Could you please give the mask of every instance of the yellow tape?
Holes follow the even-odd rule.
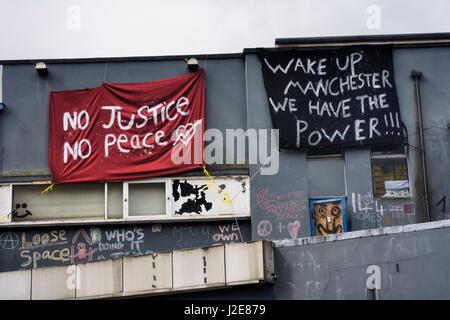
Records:
[[[9,213],[7,214],[0,219],[0,221],[1,221],[11,214],[12,213]]]
[[[206,186],[201,189],[202,190],[209,188],[212,184],[216,184],[215,181],[210,175],[206,169],[206,168],[207,167],[203,166],[203,170],[206,176],[208,176],[211,180],[211,182]],[[223,195],[225,198],[224,202],[227,204],[231,204],[232,202],[232,201],[229,197],[229,193],[224,192]],[[222,193],[223,190],[217,184],[218,192],[221,193]]]
[[[213,179],[210,183],[201,189],[202,190],[209,188],[211,185],[215,183],[215,182]]]
[[[52,184],[47,188],[43,191],[40,193],[43,194],[49,191],[49,190],[53,191],[53,189],[54,183]]]

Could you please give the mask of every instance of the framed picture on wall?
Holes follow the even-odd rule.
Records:
[[[311,232],[313,236],[326,235],[347,232],[346,213],[346,204],[345,197],[332,197],[328,198],[314,198],[310,199]]]

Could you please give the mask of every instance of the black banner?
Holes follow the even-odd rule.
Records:
[[[289,149],[305,149],[332,146],[341,147],[369,145],[380,145],[403,144],[405,139],[402,127],[394,78],[392,55],[392,48],[388,46],[351,46],[346,48],[313,50],[287,49],[257,49],[257,53],[262,65],[262,70],[273,126],[280,131],[280,148]]]

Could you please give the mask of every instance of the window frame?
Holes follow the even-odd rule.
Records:
[[[220,179],[242,177],[247,180],[246,205],[248,212],[237,214],[222,214],[218,213],[214,214],[193,216],[194,215],[185,215],[175,216],[173,210],[172,181],[176,179],[196,180],[201,179],[209,183],[210,179],[204,176],[178,176],[150,178],[144,179],[114,181],[92,182],[104,185],[104,213],[101,217],[79,218],[75,217],[71,218],[60,218],[36,220],[18,221],[13,219],[11,214],[0,222],[0,226],[13,225],[49,225],[53,226],[57,225],[86,224],[98,223],[107,224],[134,222],[170,222],[200,220],[213,220],[246,219],[251,218],[250,195],[250,176],[247,174],[235,174],[231,175],[220,175],[213,178]],[[166,213],[163,215],[154,215],[130,216],[128,204],[129,200],[129,184],[143,184],[145,183],[165,183]],[[108,183],[122,183],[122,218],[108,218]],[[49,180],[43,181],[31,181],[1,182],[0,186],[8,187],[9,193],[8,198],[10,213],[14,210],[14,186],[21,185],[42,185],[42,190],[52,184]],[[8,213],[5,212],[0,219]]]
[[[383,200],[395,200],[408,199],[412,199],[412,189],[410,181],[411,181],[411,176],[408,153],[409,149],[404,145],[399,145],[403,148],[403,153],[391,154],[384,154],[374,153],[370,148],[370,162],[372,182],[373,193],[374,199]],[[376,189],[373,168],[373,159],[405,159],[407,172],[408,186],[408,190],[409,196],[405,197],[406,196],[385,197],[376,195]]]
[[[139,220],[143,218],[167,218],[173,216],[171,211],[172,203],[170,196],[171,194],[171,184],[172,180],[171,178],[167,179],[156,178],[154,179],[137,180],[129,181],[123,181],[122,184],[123,191],[122,196],[122,219],[127,220]],[[129,211],[129,184],[151,184],[154,183],[165,183],[165,197],[166,209],[164,215],[150,215],[134,216],[130,216]],[[107,208],[105,208],[105,214],[107,214]],[[106,193],[104,197],[107,197]]]

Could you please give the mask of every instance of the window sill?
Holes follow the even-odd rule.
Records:
[[[406,197],[375,197],[376,200],[410,200],[414,199],[410,196]]]
[[[245,215],[225,215],[203,216],[191,216],[169,217],[165,216],[151,217],[146,217],[142,218],[140,217],[124,219],[107,219],[109,220],[101,219],[71,219],[49,220],[34,221],[10,222],[0,223],[0,228],[36,227],[45,227],[49,226],[53,227],[58,226],[66,226],[97,225],[133,224],[140,223],[138,224],[153,223],[168,223],[191,222],[200,222],[205,221],[212,222],[216,221],[239,220],[249,220],[251,216],[249,213]]]

